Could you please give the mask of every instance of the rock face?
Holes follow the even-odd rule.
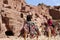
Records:
[[[52,9],[49,9],[49,13],[52,17],[54,19],[59,20],[60,18],[60,6],[54,6],[53,8],[49,7]]]
[[[50,11],[50,15],[54,18],[53,19],[59,20],[57,19],[60,19],[60,11],[53,9],[48,10]]]
[[[20,33],[21,28],[22,29],[24,22],[26,19],[27,13],[28,15],[30,11],[31,12],[33,16],[32,21],[35,22],[38,27],[40,27],[42,23],[47,22],[48,17],[49,18],[52,18],[49,13],[49,8],[46,7],[48,6],[41,4],[37,6],[36,6],[26,5],[28,4],[24,1],[26,0],[0,0],[0,37],[7,37],[6,36],[5,32],[8,30],[9,30],[13,31],[14,35],[14,36],[18,36]],[[3,35],[4,36],[2,36],[2,35]]]

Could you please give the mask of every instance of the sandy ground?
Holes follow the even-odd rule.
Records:
[[[56,36],[54,39],[54,37],[50,37],[50,39],[47,38],[49,37],[46,37],[42,35],[43,36],[39,36],[38,40],[60,40],[60,36]],[[0,38],[0,40],[24,40],[24,38],[20,37],[19,38],[11,36],[8,38]],[[36,38],[31,39],[31,38],[28,37],[26,40],[36,40]]]

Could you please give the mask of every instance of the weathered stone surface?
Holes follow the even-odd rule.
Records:
[[[59,10],[51,9],[49,10],[51,17],[52,15],[53,19],[60,20],[60,11]]]
[[[12,30],[13,31],[15,36],[18,36],[20,33],[21,28],[22,30],[23,24],[26,19],[27,13],[28,15],[30,11],[31,12],[33,16],[32,21],[35,22],[38,27],[42,26],[41,25],[41,23],[47,22],[48,17],[49,18],[53,18],[49,15],[49,8],[48,8],[44,5],[35,6],[27,5],[28,4],[24,1],[26,0],[0,0],[0,6],[1,4],[0,9],[0,28],[1,30],[0,31],[4,31],[2,32],[5,36],[5,31],[10,30]],[[21,17],[22,15],[20,14],[23,14],[23,17]],[[0,35],[2,36],[1,32]],[[5,2],[4,3],[4,1],[5,1]]]

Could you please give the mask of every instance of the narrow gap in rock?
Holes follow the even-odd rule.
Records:
[[[8,4],[8,0],[3,0],[4,5],[5,4]]]
[[[33,9],[31,6],[30,9]]]
[[[7,6],[4,8],[8,8],[11,9],[11,6]]]
[[[23,14],[22,13],[20,14],[21,18],[23,18]]]
[[[36,14],[35,15],[36,17],[40,17]]]
[[[4,12],[4,10],[1,10],[1,12]]]
[[[23,6],[21,10],[25,10],[25,6],[24,8]]]
[[[20,4],[23,6],[23,3]]]

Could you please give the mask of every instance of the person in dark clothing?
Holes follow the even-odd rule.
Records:
[[[27,15],[27,19],[25,20],[30,21],[31,21],[32,17],[32,15]]]
[[[26,18],[27,23],[29,28],[29,33],[30,31],[30,27],[32,23],[31,21],[32,17],[32,15],[33,14],[29,13]]]

